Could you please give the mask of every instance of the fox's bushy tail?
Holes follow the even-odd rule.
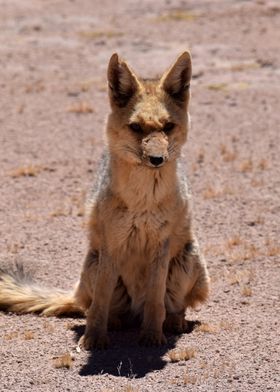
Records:
[[[74,292],[69,292],[58,289],[44,288],[34,282],[29,274],[24,271],[22,266],[17,265],[15,271],[6,271],[0,268],[0,309],[17,313],[35,313],[47,316],[63,316],[84,315],[83,311],[77,304],[75,299]]]

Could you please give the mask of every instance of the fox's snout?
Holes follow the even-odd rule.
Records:
[[[142,142],[143,159],[148,166],[157,167],[161,166],[167,161],[169,156],[168,153],[168,139],[166,135],[162,132],[153,132],[143,139]]]

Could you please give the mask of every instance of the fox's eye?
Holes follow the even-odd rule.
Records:
[[[132,123],[128,125],[130,126],[129,127],[133,132],[138,133],[142,133],[143,131],[141,125],[138,123]]]
[[[174,129],[175,125],[175,124],[171,122],[168,122],[164,125],[163,130],[164,132],[168,134],[169,133]]]

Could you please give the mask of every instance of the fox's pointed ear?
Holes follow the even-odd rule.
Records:
[[[186,101],[190,84],[192,70],[191,59],[190,53],[186,51],[179,56],[176,61],[166,73],[162,77],[160,83],[162,89],[169,95],[179,104],[182,104]]]
[[[120,59],[117,53],[114,53],[110,59],[107,73],[109,88],[109,92],[111,103],[116,105],[120,107],[126,106],[128,102],[136,92],[139,87],[139,82],[136,76],[124,61]]]

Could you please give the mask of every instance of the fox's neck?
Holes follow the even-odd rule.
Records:
[[[121,160],[117,158],[111,157],[110,163],[111,181],[111,189],[113,193],[123,200],[125,204],[129,207],[136,209],[144,210],[152,208],[164,202],[169,198],[175,198],[178,191],[177,177],[176,168],[177,166],[175,161],[166,163],[165,165],[160,168],[155,169],[142,165],[133,165]]]

